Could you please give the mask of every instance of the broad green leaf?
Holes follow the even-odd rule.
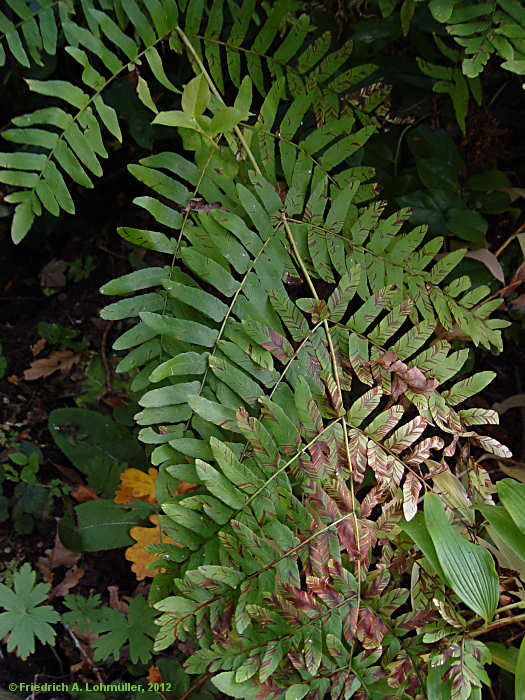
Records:
[[[169,274],[169,267],[151,267],[149,268],[143,268],[114,279],[100,287],[100,294],[111,295],[119,295],[134,292],[161,284],[163,279],[168,278]]]
[[[118,301],[103,308],[100,312],[101,317],[106,320],[119,320],[139,315],[140,311],[149,311],[153,312],[162,309],[164,301],[161,295],[156,293],[147,293],[149,294],[139,295]]]
[[[453,11],[456,0],[430,0],[429,8],[434,18],[439,22],[445,23],[450,17]]]
[[[521,533],[525,533],[525,484],[519,482],[513,479],[507,478],[500,480],[497,484],[498,494],[501,502],[509,514]]]
[[[295,684],[289,687],[286,691],[285,700],[302,700],[307,694],[310,690],[309,686],[305,684]]]
[[[228,696],[236,698],[241,698],[245,700],[255,700],[259,690],[254,686],[249,685],[246,683],[237,683],[235,679],[235,672],[231,671],[227,671],[213,675],[212,680],[213,685]]]
[[[182,108],[185,114],[193,118],[198,117],[204,113],[208,105],[210,97],[209,87],[203,74],[200,74],[187,83],[183,91],[182,98]]]
[[[516,664],[515,687],[515,700],[525,700],[525,637],[523,637],[517,659]]]
[[[449,522],[445,514],[441,499],[435,494],[426,494],[424,501],[425,523],[433,543],[447,583],[464,603],[488,622],[493,618],[499,599],[499,582],[492,557],[488,551],[482,547],[471,543],[461,536]]]
[[[487,505],[484,504],[475,506],[489,522],[506,545],[525,562],[525,535],[519,530],[514,521],[504,507]]]
[[[151,328],[161,335],[165,335],[174,339],[206,347],[213,347],[218,335],[218,331],[193,321],[184,320],[145,311],[139,314],[142,321]]]
[[[405,519],[401,521],[401,527],[415,543],[441,578],[445,578],[434,546],[425,523],[424,513],[418,512],[412,520],[408,521]]]
[[[227,313],[228,307],[213,295],[203,291],[195,287],[191,287],[169,280],[164,280],[163,285],[170,296],[198,310],[210,318],[218,322],[223,320]]]
[[[200,375],[205,372],[207,365],[206,355],[192,352],[182,353],[173,358],[162,363],[154,369],[149,378],[151,382],[157,382],[162,380],[169,376],[188,375],[195,374]]]
[[[485,642],[485,643],[491,654],[493,663],[507,672],[514,674],[516,670],[519,650],[513,646],[508,647],[500,642]],[[515,695],[515,700],[519,696]]]
[[[197,473],[201,481],[208,489],[213,494],[227,505],[236,510],[243,507],[245,500],[245,496],[223,475],[209,464],[197,458],[195,465]]]
[[[99,551],[133,545],[134,541],[129,534],[129,529],[147,520],[147,516],[152,512],[153,508],[146,503],[140,508],[132,508],[115,503],[109,499],[100,499],[76,505],[74,509],[75,518],[71,515],[67,515],[62,518],[59,525],[60,538],[65,547],[74,551]]]

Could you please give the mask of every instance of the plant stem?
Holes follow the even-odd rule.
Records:
[[[512,624],[514,624],[518,622],[525,621],[525,613],[514,617],[509,617],[502,620],[497,620],[492,623],[478,628],[469,633],[469,637],[476,637],[496,629]]]
[[[504,611],[519,607],[525,607],[525,601],[523,600],[517,602],[509,604],[497,609],[495,612],[495,616],[496,615]]]
[[[202,72],[211,90],[217,99],[224,105],[226,105],[220,93],[216,87],[212,79],[194,48],[183,30],[177,26],[177,31],[199,68]],[[236,135],[243,147],[256,173],[260,175],[262,174],[258,164],[254,156],[245,139],[239,126],[235,126],[234,129]]]
[[[356,514],[355,487],[353,478],[347,427],[344,412],[340,417],[342,424],[343,436],[346,456],[350,477],[350,491],[356,551],[357,609],[356,616],[359,616],[361,597],[361,558],[359,528],[359,523]],[[314,298],[320,300],[317,292],[295,242],[291,228],[283,210],[282,217],[282,221],[295,257],[299,265]],[[326,333],[328,346],[332,363],[333,371],[341,405],[343,405],[343,397],[335,352],[328,322],[325,318],[322,323]],[[353,656],[355,641],[353,638],[351,645],[348,666],[350,668]]]

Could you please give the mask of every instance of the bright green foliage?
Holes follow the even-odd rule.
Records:
[[[35,651],[35,637],[44,644],[54,644],[56,633],[51,624],[58,622],[60,618],[59,614],[48,605],[40,605],[46,599],[50,588],[49,584],[40,583],[35,585],[36,575],[29,563],[25,563],[13,576],[14,591],[0,583],[0,605],[5,611],[0,613],[0,638],[8,634],[7,650],[10,652],[16,649],[17,656],[25,659]]]
[[[499,498],[502,505],[498,506],[485,504],[477,506],[490,525],[488,531],[491,536],[494,534],[502,540],[518,558],[522,560],[522,569],[525,564],[525,531],[524,508],[525,504],[524,485],[512,479],[506,479],[499,481],[497,486]]]
[[[425,226],[407,230],[408,209],[384,217],[385,204],[374,199],[368,167],[352,165],[351,157],[370,132],[346,114],[317,129],[312,118],[317,108],[310,96],[285,90],[287,75],[274,82],[259,110],[247,103],[246,78],[234,103],[243,103],[242,132],[232,120],[225,134],[210,129],[215,114],[225,106],[216,83],[200,66],[179,114],[158,112],[156,122],[176,125],[192,158],[165,151],[143,159],[129,169],[151,191],[136,202],[153,216],[152,230],[120,229],[121,236],[167,256],[168,267],[137,271],[106,284],[102,292],[126,297],[106,307],[103,316],[128,313],[136,322],[114,344],[127,352],[117,369],[134,372],[132,387],[141,393],[140,438],[152,447],[151,459],[175,491],[179,479],[199,484],[195,491],[160,500],[162,533],[184,547],[162,544],[149,546],[173,577],[173,590],[153,599],[160,614],[156,651],[190,638],[196,651],[185,663],[189,673],[211,672],[214,685],[232,697],[349,697],[357,692],[375,698],[414,696],[425,691],[430,645],[443,638],[437,650],[455,660],[440,671],[466,696],[465,672],[476,689],[487,679],[482,666],[490,659],[483,644],[470,640],[453,591],[428,574],[426,558],[419,574],[421,594],[415,597],[399,583],[412,567],[413,542],[400,533],[402,520],[416,517],[421,490],[432,476],[432,457],[451,457],[462,442],[508,457],[506,447],[471,430],[471,424],[495,421],[494,412],[454,408],[488,379],[483,374],[454,381],[467,359],[468,350],[452,351],[449,342],[434,337],[438,320],[446,331],[458,325],[479,345],[501,347],[499,330],[505,323],[489,317],[497,304],[483,301],[490,290],[452,279],[464,249],[436,258],[442,239],[427,239]],[[378,562],[370,554],[379,540],[384,545]],[[443,601],[442,613],[436,614],[432,599]],[[461,621],[448,627],[451,615]]]

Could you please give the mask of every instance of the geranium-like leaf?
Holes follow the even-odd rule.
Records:
[[[24,660],[35,651],[35,636],[44,644],[54,644],[56,632],[50,625],[60,620],[59,614],[49,605],[39,605],[46,599],[51,585],[42,583],[35,585],[36,575],[29,563],[25,563],[13,576],[14,591],[0,583],[0,606],[4,608],[5,612],[0,613],[0,639],[9,634],[6,649],[10,652],[16,650],[17,655]]]

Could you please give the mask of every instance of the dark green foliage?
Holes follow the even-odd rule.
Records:
[[[120,236],[166,261],[107,282],[101,293],[119,297],[102,310],[103,319],[132,322],[112,346],[125,353],[115,370],[131,374],[140,409],[134,416],[152,463],[158,468],[161,534],[180,546],[162,542],[148,547],[166,570],[155,578],[150,601],[159,613],[154,651],[184,644],[188,674],[209,674],[215,687],[229,696],[247,698],[375,698],[442,697],[459,700],[479,698],[491,653],[476,637],[496,612],[498,586],[492,554],[478,543],[472,504],[488,504],[490,478],[469,455],[479,449],[500,457],[511,456],[507,448],[471,427],[498,422],[494,410],[458,407],[488,384],[490,373],[466,374],[468,347],[456,348],[448,340],[458,333],[487,350],[501,351],[504,320],[491,318],[502,301],[461,271],[467,249],[444,249],[442,236],[430,236],[423,213],[415,227],[410,206],[392,212],[377,196],[373,168],[363,164],[363,148],[380,127],[396,121],[388,112],[388,86],[369,82],[376,65],[353,59],[351,41],[334,51],[330,34],[317,31],[299,2],[117,1],[60,6],[59,18],[69,54],[82,68],[82,87],[67,81],[29,81],[33,91],[61,103],[18,118],[4,136],[25,150],[2,155],[0,180],[17,189],[5,199],[17,205],[11,235],[19,242],[43,208],[54,215],[75,209],[67,179],[88,188],[121,129],[107,92],[129,71],[136,82],[136,95],[173,145],[129,165],[129,171],[146,191],[134,201],[149,217],[148,229],[121,227]],[[110,496],[125,464],[145,468],[145,456],[118,426],[83,408],[54,411],[49,424],[57,443],[103,495]],[[61,538],[68,547],[85,551],[129,544],[128,527],[147,518],[151,508],[129,510],[104,499],[79,505],[61,520]],[[64,621],[83,615],[98,634],[95,660],[118,656],[121,645],[129,644],[132,661],[149,660],[153,625],[142,598],[134,598],[127,617],[112,609],[103,620],[93,604],[71,600]],[[457,161],[441,171],[415,141],[411,144],[420,183],[439,192],[448,230],[469,241],[484,237],[484,220],[462,202]],[[465,117],[465,80],[457,67],[442,77],[461,124]],[[450,467],[467,461],[469,495]],[[164,50],[177,53],[177,68],[192,74],[180,83]],[[475,564],[475,584],[456,574],[469,560]],[[400,21],[407,31],[414,8],[405,0]],[[172,496],[181,481],[196,483],[196,489]],[[443,494],[427,496],[424,517],[418,503],[428,489]],[[480,508],[495,530],[498,515]],[[449,525],[442,502],[458,521]]]
[[[142,439],[153,447],[152,461],[171,477],[200,484],[198,490],[162,504],[161,528],[185,549],[154,544],[150,551],[165,557],[174,579],[174,594],[154,604],[161,614],[155,649],[191,639],[195,652],[185,664],[190,673],[212,672],[214,685],[232,697],[318,697],[360,693],[362,697],[400,697],[424,691],[428,669],[424,651],[438,629],[453,658],[460,638],[428,606],[428,595],[443,596],[445,586],[422,575],[422,600],[400,611],[410,593],[399,582],[411,566],[407,557],[413,545],[398,534],[402,518],[413,519],[420,490],[433,473],[426,460],[444,448],[449,457],[463,439],[506,456],[506,448],[468,429],[470,414],[454,409],[467,390],[453,380],[468,356],[433,336],[437,321],[450,331],[456,322],[478,344],[500,347],[499,329],[506,324],[489,318],[497,303],[483,303],[489,287],[473,289],[469,280],[444,286],[465,253],[460,250],[435,260],[442,239],[426,239],[426,227],[404,230],[410,210],[383,217],[384,204],[373,200],[369,169],[348,164],[364,131],[347,134],[355,119],[344,115],[317,129],[300,128],[317,110],[311,98],[285,91],[285,76],[278,78],[253,119],[239,113],[222,134],[213,127],[214,115],[225,109],[211,75],[201,72],[186,88],[181,111],[160,112],[154,121],[178,128],[195,160],[165,151],[129,168],[153,192],[137,202],[155,218],[157,231],[122,230],[120,235],[181,261],[166,269],[133,272],[133,284],[142,294],[119,303],[138,309],[138,324],[114,345],[129,352],[120,369],[139,368]],[[441,669],[455,683],[479,652],[488,660],[483,644],[468,642],[458,663]],[[103,292],[128,295],[133,289],[129,275],[106,285]],[[378,541],[386,545],[380,560],[372,563],[371,549]],[[481,665],[474,675],[474,686],[487,681]],[[413,632],[428,625],[429,641]],[[202,71],[197,47],[187,47]],[[480,411],[477,420],[487,422],[493,417]],[[155,307],[139,310],[145,299]],[[114,303],[102,314],[116,313]]]
[[[78,628],[81,633],[89,633],[98,635],[94,643],[94,661],[104,660],[111,656],[117,660],[123,649],[128,647],[132,663],[146,663],[151,659],[152,641],[155,631],[155,626],[153,622],[154,613],[142,596],[137,595],[132,598],[126,615],[110,607],[100,605],[99,595],[91,596],[87,599],[79,595],[69,595],[65,596],[64,601],[69,609],[62,617],[62,621],[67,625],[73,628]]]

